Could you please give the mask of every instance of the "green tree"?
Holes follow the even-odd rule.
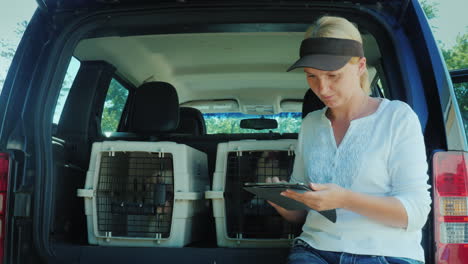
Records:
[[[444,44],[440,41],[438,41],[446,64],[448,69],[451,70],[463,69],[468,68],[468,33],[464,33],[457,36],[455,45],[451,48],[446,48]],[[464,121],[465,131],[468,136],[468,88],[466,83],[462,83],[460,84],[455,84],[454,89],[455,93],[462,116]],[[429,4],[427,0],[422,0],[420,3],[428,19],[430,20],[438,16],[438,9],[437,7],[438,3]],[[433,30],[438,29],[433,26],[431,26]]]
[[[279,133],[297,133],[299,132],[302,120],[301,117],[295,116],[291,114],[283,116],[269,116],[265,118],[272,118],[276,119],[278,124],[278,128],[274,129],[266,129],[262,130],[248,129],[241,128],[240,125],[241,117],[232,117],[222,113],[215,115],[205,116],[205,122],[208,134],[218,134],[247,133],[266,133],[270,132]]]
[[[14,55],[16,50],[17,44],[2,38],[1,40],[0,38],[0,45],[1,49],[0,53],[0,57],[11,60],[12,59]],[[28,24],[28,21],[21,21],[23,22],[18,22],[17,25],[16,29],[14,31],[18,37],[19,40],[24,33]]]
[[[54,121],[57,122],[66,99],[70,90],[74,77],[68,71],[63,82],[58,101],[56,105],[56,116],[54,117]],[[9,64],[10,64],[15,54],[17,48],[18,42],[13,40],[9,40],[2,38],[0,41],[0,58],[4,60]],[[18,40],[22,37],[28,25],[28,21],[22,21],[15,24],[17,25],[14,31],[16,34]],[[6,76],[6,72],[4,73],[0,73],[0,92],[5,80]]]
[[[15,41],[9,40],[2,38],[0,40],[0,58],[7,62],[8,66],[10,64],[12,60],[16,50],[18,43]],[[16,27],[14,31],[19,39],[20,39],[26,29],[28,22],[29,21],[20,21],[22,22],[18,22]],[[2,74],[0,71],[0,92],[5,80],[6,76],[6,72]]]
[[[442,52],[448,69],[450,70],[463,69],[468,68],[468,33],[463,34],[459,34],[456,39],[456,44],[450,49],[446,49],[442,47]],[[457,98],[458,104],[464,121],[465,131],[468,136],[468,85],[465,81],[465,83],[454,84],[454,88],[455,94]]]
[[[421,0],[420,3],[425,13],[427,18],[430,20],[436,17],[437,17],[439,3],[430,3],[426,0]]]
[[[468,33],[460,34],[457,36],[455,45],[451,49],[446,49],[442,44],[442,52],[447,66],[449,70],[452,70],[468,68]]]

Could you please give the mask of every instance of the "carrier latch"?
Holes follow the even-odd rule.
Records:
[[[291,144],[288,149],[288,156],[293,156],[294,154],[294,145]]]
[[[242,151],[240,147],[236,147],[236,155],[239,157],[243,156],[242,155]]]

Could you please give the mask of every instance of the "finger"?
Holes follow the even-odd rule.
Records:
[[[276,209],[283,209],[286,210],[284,208],[272,202],[267,200],[267,201],[270,205]]]
[[[267,203],[268,203],[272,206],[274,207],[279,206],[273,202],[272,202],[268,200],[267,199]]]
[[[279,183],[280,181],[279,177],[275,176],[272,178],[272,181],[275,183]]]
[[[317,191],[323,190],[327,189],[327,186],[323,184],[314,183],[310,183],[309,185],[312,190]]]

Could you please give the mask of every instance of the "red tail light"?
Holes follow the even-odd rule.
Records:
[[[468,264],[468,176],[467,169],[468,153],[462,152],[439,152],[434,155],[433,161],[434,181],[434,220],[436,251],[436,263],[443,264]]]
[[[5,245],[6,228],[6,215],[7,197],[7,193],[9,170],[9,155],[5,153],[0,153],[0,264],[4,263],[3,262]]]

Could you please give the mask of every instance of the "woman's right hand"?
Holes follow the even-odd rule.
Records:
[[[297,210],[288,210],[272,202],[267,200],[268,203],[284,218],[288,221],[290,222],[297,223],[304,223],[306,214],[306,210],[301,210],[295,211]],[[281,183],[279,182],[287,183],[287,181],[281,180],[276,176],[272,177],[266,177],[265,182],[268,183]]]
[[[273,177],[266,177],[265,182],[268,183],[286,183],[288,182],[284,180],[280,180],[279,177],[275,176]]]

